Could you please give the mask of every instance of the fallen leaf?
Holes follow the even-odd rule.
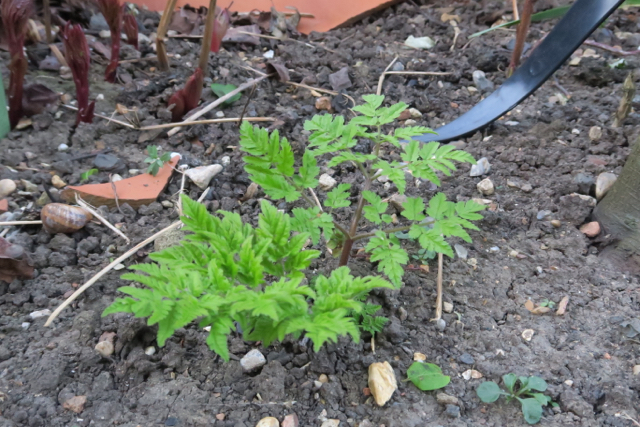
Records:
[[[222,41],[228,43],[240,43],[254,45],[260,45],[260,38],[257,36],[260,35],[260,27],[254,24],[253,25],[243,26],[228,28]],[[256,35],[247,34],[245,33],[251,33]]]
[[[545,314],[551,311],[552,310],[548,307],[539,306],[529,311],[533,314],[540,315]]]
[[[290,80],[289,73],[288,69],[282,64],[278,63],[274,61],[267,61],[266,65],[266,69],[268,74],[274,73],[274,72],[278,74],[279,80],[282,82],[286,82]]]
[[[197,9],[194,8],[188,5],[186,5],[173,14],[168,29],[184,35],[190,35],[202,25],[203,25],[207,12],[207,8],[203,6]]]
[[[532,311],[534,309],[534,305],[533,301],[529,300],[527,300],[524,305],[525,307],[528,311]]]
[[[568,296],[564,296],[559,303],[558,306],[556,313],[557,316],[561,316],[565,314],[567,306],[568,306],[569,298]]]
[[[49,107],[57,103],[60,98],[59,94],[53,91],[47,87],[41,84],[33,84],[24,86],[22,100],[22,106],[25,116],[31,116],[42,113]]]
[[[122,204],[126,203],[135,208],[154,202],[167,185],[176,165],[180,158],[179,156],[174,156],[170,161],[162,166],[156,176],[145,173],[129,178],[112,183],[96,184],[91,184],[79,186],[70,186],[60,193],[62,198],[71,203],[75,202],[76,194],[83,198],[86,202],[96,207],[105,206],[112,208],[116,206],[116,200],[114,192],[114,187],[117,194],[118,203]]]
[[[0,236],[0,280],[10,283],[16,278],[27,279],[33,278],[34,268],[28,255],[22,246],[18,245],[12,244]]]

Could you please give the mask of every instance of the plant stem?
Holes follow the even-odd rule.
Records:
[[[357,231],[357,227],[359,222],[361,218],[365,200],[363,196],[363,192],[369,190],[372,182],[370,178],[366,178],[364,187],[360,195],[358,202],[350,227],[349,233],[346,237],[340,257],[339,266],[346,266],[350,257],[350,253],[353,246],[354,241],[353,236],[355,236]]]
[[[507,77],[510,77],[518,66],[523,52],[526,38],[528,33],[534,6],[535,0],[525,0],[521,17],[520,23],[518,26],[516,36],[516,41],[510,64],[507,70]]]
[[[53,40],[51,26],[50,0],[43,0],[43,15],[45,27],[46,35],[46,40],[47,44],[52,44]]]
[[[199,66],[202,70],[205,75],[206,73],[208,64],[209,54],[211,47],[212,37],[213,35],[216,7],[217,0],[210,0],[209,7],[206,18],[205,29],[204,33],[201,47],[201,51],[199,61]]]
[[[169,62],[165,44],[166,34],[173,13],[176,6],[177,0],[168,0],[167,2],[157,30],[156,45],[158,64],[158,68],[162,71],[169,71]]]

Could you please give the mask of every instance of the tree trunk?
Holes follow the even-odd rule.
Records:
[[[602,255],[608,258],[621,267],[626,267],[625,270],[640,271],[640,137],[635,143],[619,177],[604,198],[597,206],[594,212],[594,217],[601,224],[603,234],[614,243],[603,250]]]

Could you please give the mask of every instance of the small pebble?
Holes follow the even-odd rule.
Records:
[[[456,405],[448,404],[446,407],[445,413],[450,417],[453,418],[458,418],[460,415],[460,407]]]
[[[63,152],[68,150],[69,148],[69,146],[67,144],[63,143],[58,146],[58,151]]]
[[[614,184],[617,179],[617,175],[608,172],[604,172],[599,174],[596,180],[596,199],[600,200],[604,197]]]
[[[256,427],[280,427],[280,423],[279,422],[276,418],[272,417],[268,417],[261,419],[256,425]]]
[[[30,327],[30,323],[28,322],[23,322],[21,325],[22,328],[26,330],[27,329]]]
[[[580,227],[580,231],[588,237],[592,238],[596,236],[600,233],[601,229],[599,224],[597,221],[593,221],[586,224]]]
[[[493,90],[495,84],[489,80],[486,76],[484,72],[480,70],[475,70],[472,75],[473,81],[477,89],[482,92],[487,92]]]
[[[635,365],[633,368],[633,375],[640,375],[640,365]]]
[[[331,102],[331,98],[324,96],[316,99],[315,104],[315,108],[318,110],[324,110],[329,111],[332,109]]]
[[[99,342],[95,347],[95,350],[104,357],[107,358],[111,356],[114,352],[114,346],[112,342],[106,341],[101,341],[103,342]]]
[[[274,52],[273,50],[267,50],[263,55],[264,58],[271,59],[273,58],[275,53]]]
[[[161,203],[161,205],[165,208],[169,209],[174,207],[174,203],[168,200],[163,200]]]
[[[230,161],[230,156],[223,156],[220,160],[220,164],[225,167],[229,165],[231,160]]]
[[[1,180],[0,181],[0,198],[3,198],[9,195],[15,191],[17,187],[14,181],[10,179],[3,179]]]
[[[494,246],[490,248],[489,247],[489,252],[492,253],[496,253],[500,251],[500,248],[498,246]]]
[[[321,427],[338,427],[340,423],[341,422],[337,419],[327,419],[322,423]]]
[[[482,195],[487,196],[494,194],[495,190],[493,182],[488,178],[485,178],[477,184],[477,189]]]
[[[479,159],[475,165],[472,165],[470,172],[470,176],[473,177],[481,176],[486,174],[490,171],[491,167],[491,165],[486,157],[482,157],[484,158]]]
[[[411,108],[408,110],[412,118],[416,119],[422,117],[422,113],[417,109],[415,108]]]
[[[281,426],[284,427],[297,427],[299,426],[299,422],[297,414],[293,413],[285,416]]]
[[[329,381],[329,379],[327,375],[325,374],[321,374],[319,377],[319,381],[322,383],[328,383]]]
[[[443,311],[447,313],[449,313],[453,312],[453,304],[448,302],[443,302]]]
[[[392,71],[404,71],[405,67],[403,63],[399,61],[398,61],[394,63],[392,67]]]
[[[601,127],[597,126],[594,126],[590,128],[589,132],[589,136],[590,140],[595,142],[599,141],[602,137],[603,133]]]
[[[404,42],[405,45],[416,49],[430,49],[435,46],[435,41],[429,37],[425,36],[426,37],[417,37],[417,38],[412,35],[410,35]]]
[[[266,364],[266,360],[263,354],[257,349],[254,349],[249,352],[240,360],[240,364],[245,372],[251,372],[265,365]]]
[[[548,210],[542,210],[538,212],[536,216],[537,220],[540,221],[548,219],[552,214],[552,212]]]
[[[468,255],[468,253],[467,249],[463,246],[459,244],[455,244],[454,247],[455,250],[457,255],[460,259],[467,259]]]
[[[459,361],[466,364],[471,365],[472,365],[475,363],[475,359],[468,353],[462,353],[458,358]]]
[[[124,178],[118,174],[114,174],[112,175],[111,176],[111,182],[117,182],[122,180]]]
[[[444,331],[446,328],[446,322],[444,321],[445,320],[441,318],[437,320],[435,325],[437,330],[442,331]]]
[[[29,316],[34,320],[41,317],[45,317],[50,315],[51,313],[52,312],[48,309],[42,309],[44,310],[35,311],[30,313]]]
[[[225,116],[224,112],[222,111],[217,111],[219,112],[215,112],[217,113],[215,114],[217,118],[224,118]]]
[[[31,182],[23,179],[22,178],[21,182],[26,192],[30,193],[34,193],[38,191],[38,186]]]
[[[441,392],[442,393],[437,393],[436,398],[438,403],[445,405],[457,405],[458,401],[457,397],[446,394]]]
[[[322,174],[319,178],[319,187],[324,191],[328,191],[332,189],[337,183],[337,182],[334,178],[327,174]]]
[[[156,352],[156,348],[154,346],[150,346],[146,348],[145,351],[144,351],[146,355],[151,356],[155,354]]]
[[[58,175],[54,175],[51,179],[51,182],[53,186],[59,189],[63,188],[67,185]]]
[[[558,228],[562,225],[561,221],[554,219],[555,220],[551,220],[550,223],[551,223],[553,227]]]

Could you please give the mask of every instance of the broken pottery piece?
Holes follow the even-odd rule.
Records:
[[[154,202],[167,185],[175,167],[181,157],[177,154],[167,163],[162,166],[156,176],[146,173],[112,183],[96,184],[91,184],[79,186],[70,186],[60,193],[62,198],[71,203],[75,202],[77,194],[88,203],[96,207],[105,206],[111,208],[116,206],[116,198],[114,192],[114,187],[117,194],[117,199],[119,204],[127,203],[132,207],[136,209],[141,206]]]

